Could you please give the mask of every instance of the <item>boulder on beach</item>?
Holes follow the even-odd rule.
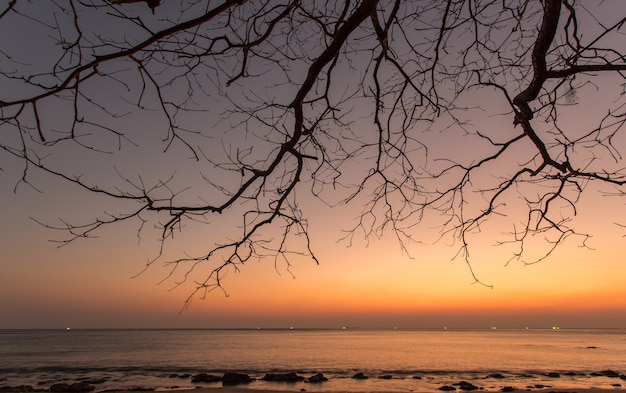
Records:
[[[438,388],[438,389],[442,391],[452,391],[456,390],[456,388],[448,385],[445,385]]]
[[[516,388],[515,388],[511,386],[505,386],[501,388],[501,392],[512,392],[516,391]]]
[[[242,384],[246,384],[252,382],[254,379],[248,375],[241,373],[227,372],[222,376],[221,380],[223,385],[228,386]]]
[[[359,372],[352,376],[353,380],[354,379],[364,380],[370,378],[367,376],[363,374],[365,373]]]

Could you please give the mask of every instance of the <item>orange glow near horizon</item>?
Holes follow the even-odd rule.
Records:
[[[317,249],[320,266],[307,259],[298,259],[291,268],[294,278],[280,265],[275,269],[271,261],[250,262],[237,273],[231,272],[223,283],[229,297],[218,291],[210,292],[205,300],[195,299],[187,310],[179,313],[192,287],[187,285],[176,287],[171,280],[158,285],[168,272],[158,263],[131,280],[142,268],[142,247],[138,251],[133,232],[117,231],[102,239],[94,239],[57,249],[45,240],[49,232],[15,215],[6,218],[32,234],[32,238],[25,238],[14,232],[5,237],[14,248],[6,248],[5,257],[16,262],[10,273],[1,277],[2,313],[14,316],[1,327],[61,327],[67,324],[77,327],[281,327],[289,325],[304,327],[371,326],[437,327],[447,325],[459,327],[479,327],[491,325],[545,327],[564,321],[572,327],[626,326],[626,293],[623,284],[626,269],[619,251],[626,243],[621,234],[613,228],[605,233],[595,233],[593,250],[570,246],[557,250],[552,257],[538,264],[527,266],[515,261],[505,267],[499,254],[488,247],[474,251],[491,259],[476,260],[472,267],[478,276],[493,289],[472,282],[472,278],[463,260],[451,260],[455,249],[439,245],[418,247],[411,260],[400,252],[394,240],[386,238],[372,242],[366,247],[358,243],[350,248],[332,241],[337,232],[329,231],[319,241],[326,247]],[[590,215],[604,214],[593,210]],[[140,244],[150,248],[149,241]]]
[[[14,248],[8,248],[4,255],[17,263],[0,280],[4,315],[14,315],[12,325],[5,319],[2,327],[57,327],[67,325],[79,327],[278,327],[297,325],[302,327],[373,326],[438,327],[445,324],[462,328],[498,325],[546,327],[563,319],[573,327],[626,326],[626,293],[623,284],[626,267],[620,253],[626,242],[617,230],[595,235],[594,250],[566,247],[556,251],[552,257],[538,264],[526,266],[514,261],[507,267],[491,248],[475,251],[494,258],[476,261],[472,267],[481,280],[494,286],[493,290],[473,282],[464,260],[451,260],[453,249],[445,246],[424,246],[417,249],[411,260],[399,251],[393,238],[371,242],[366,248],[358,244],[351,248],[330,241],[336,233],[329,231],[320,241],[327,246],[318,250],[319,266],[307,259],[297,260],[291,268],[294,278],[280,265],[275,269],[271,261],[250,262],[237,273],[231,272],[223,283],[229,297],[218,291],[210,292],[205,300],[195,299],[187,310],[179,313],[192,287],[185,284],[177,288],[171,280],[158,285],[168,272],[158,263],[131,280],[142,268],[142,256],[135,239],[126,232],[114,233],[107,238],[90,240],[58,249],[45,241],[47,232],[35,224],[12,215],[7,218],[33,235],[26,239],[15,232],[5,237]]]

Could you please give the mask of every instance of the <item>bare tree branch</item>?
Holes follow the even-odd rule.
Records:
[[[33,48],[3,40],[0,49],[0,151],[23,161],[19,184],[31,184],[30,178],[42,174],[125,207],[97,209],[83,222],[40,223],[67,232],[65,243],[96,236],[101,227],[135,221],[139,235],[152,226],[159,229],[158,248],[145,267],[161,261],[167,266],[166,282],[192,287],[186,305],[216,289],[226,294],[222,280],[252,260],[272,260],[275,269],[289,272],[298,259],[318,260],[307,217],[317,214],[308,208],[312,197],[335,209],[357,209],[354,222],[340,236],[349,246],[358,235],[368,240],[393,235],[403,253],[414,256],[413,244],[443,240],[457,248],[452,253],[466,263],[473,281],[486,285],[472,263],[476,239],[498,233],[492,243],[512,250],[508,262],[535,263],[545,259],[566,242],[574,239],[587,248],[590,235],[575,222],[583,196],[601,188],[608,194],[623,196],[626,177],[624,154],[626,59],[624,10],[619,1],[592,4],[571,0],[520,1],[458,0],[416,2],[364,0],[335,2],[320,0],[248,1],[70,0],[45,3],[10,1],[0,12],[0,23]],[[176,251],[176,238],[194,230],[209,236],[201,249]]]

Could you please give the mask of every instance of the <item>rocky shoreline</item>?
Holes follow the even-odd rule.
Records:
[[[329,378],[319,371],[306,376],[299,372],[267,373],[261,378],[255,378],[246,373],[232,372],[226,372],[221,375],[207,373],[187,374],[171,373],[167,378],[185,380],[191,382],[193,389],[207,388],[206,384],[215,384],[215,387],[248,387],[252,382],[257,381],[294,384],[301,382],[311,384],[319,384],[329,381]],[[5,385],[0,378],[0,393],[36,393],[40,392],[61,393],[115,392],[124,391],[130,392],[137,391],[145,392],[159,390],[176,390],[187,389],[179,387],[153,387],[139,386],[123,389],[97,389],[98,385],[107,381],[107,377],[99,379],[81,378],[75,382],[57,381],[44,381],[36,386],[28,385]],[[464,380],[440,385],[437,389],[444,392],[459,391],[492,391],[509,392],[553,389],[552,385],[541,383],[528,384],[520,387],[507,384],[507,377],[500,373],[493,373],[469,382]],[[616,380],[611,385],[612,389],[617,390],[622,389],[626,379],[625,374],[610,369],[586,374],[571,372],[567,373],[551,372],[541,375],[556,381],[562,376],[591,378],[596,377],[607,377]],[[366,380],[372,378],[384,380],[398,379],[398,377],[391,374],[369,375],[363,372],[356,372],[351,378],[355,380]],[[480,384],[480,380],[502,381],[496,390],[490,384],[489,388]],[[414,375],[411,379],[422,379],[422,376]],[[529,381],[537,376],[527,375]],[[258,389],[252,388],[248,390],[258,391]],[[299,391],[307,391],[305,387]],[[279,391],[285,391],[282,387]]]

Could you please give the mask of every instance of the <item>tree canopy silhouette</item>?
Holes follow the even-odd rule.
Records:
[[[17,189],[39,172],[111,200],[110,208],[94,207],[91,221],[41,224],[68,232],[67,242],[95,235],[102,226],[134,220],[141,234],[149,224],[160,228],[160,249],[147,265],[163,260],[182,283],[198,265],[209,270],[199,279],[193,277],[193,296],[221,287],[225,272],[258,258],[282,259],[288,266],[295,254],[318,261],[307,218],[316,213],[302,206],[312,196],[337,210],[352,204],[360,207],[355,221],[344,223],[343,239],[349,243],[353,236],[395,236],[407,255],[421,225],[453,242],[471,270],[471,240],[492,223],[502,232],[496,243],[512,245],[511,258],[531,264],[546,257],[569,237],[585,245],[588,234],[570,223],[584,192],[625,194],[626,172],[622,154],[625,147],[626,10],[622,0],[591,2],[568,0],[327,1],[315,0],[165,0],[64,0],[45,2],[10,0],[0,12],[0,144],[3,154],[18,157],[23,166]],[[197,253],[164,258],[169,242],[179,230],[198,230],[196,222],[220,227]]]

